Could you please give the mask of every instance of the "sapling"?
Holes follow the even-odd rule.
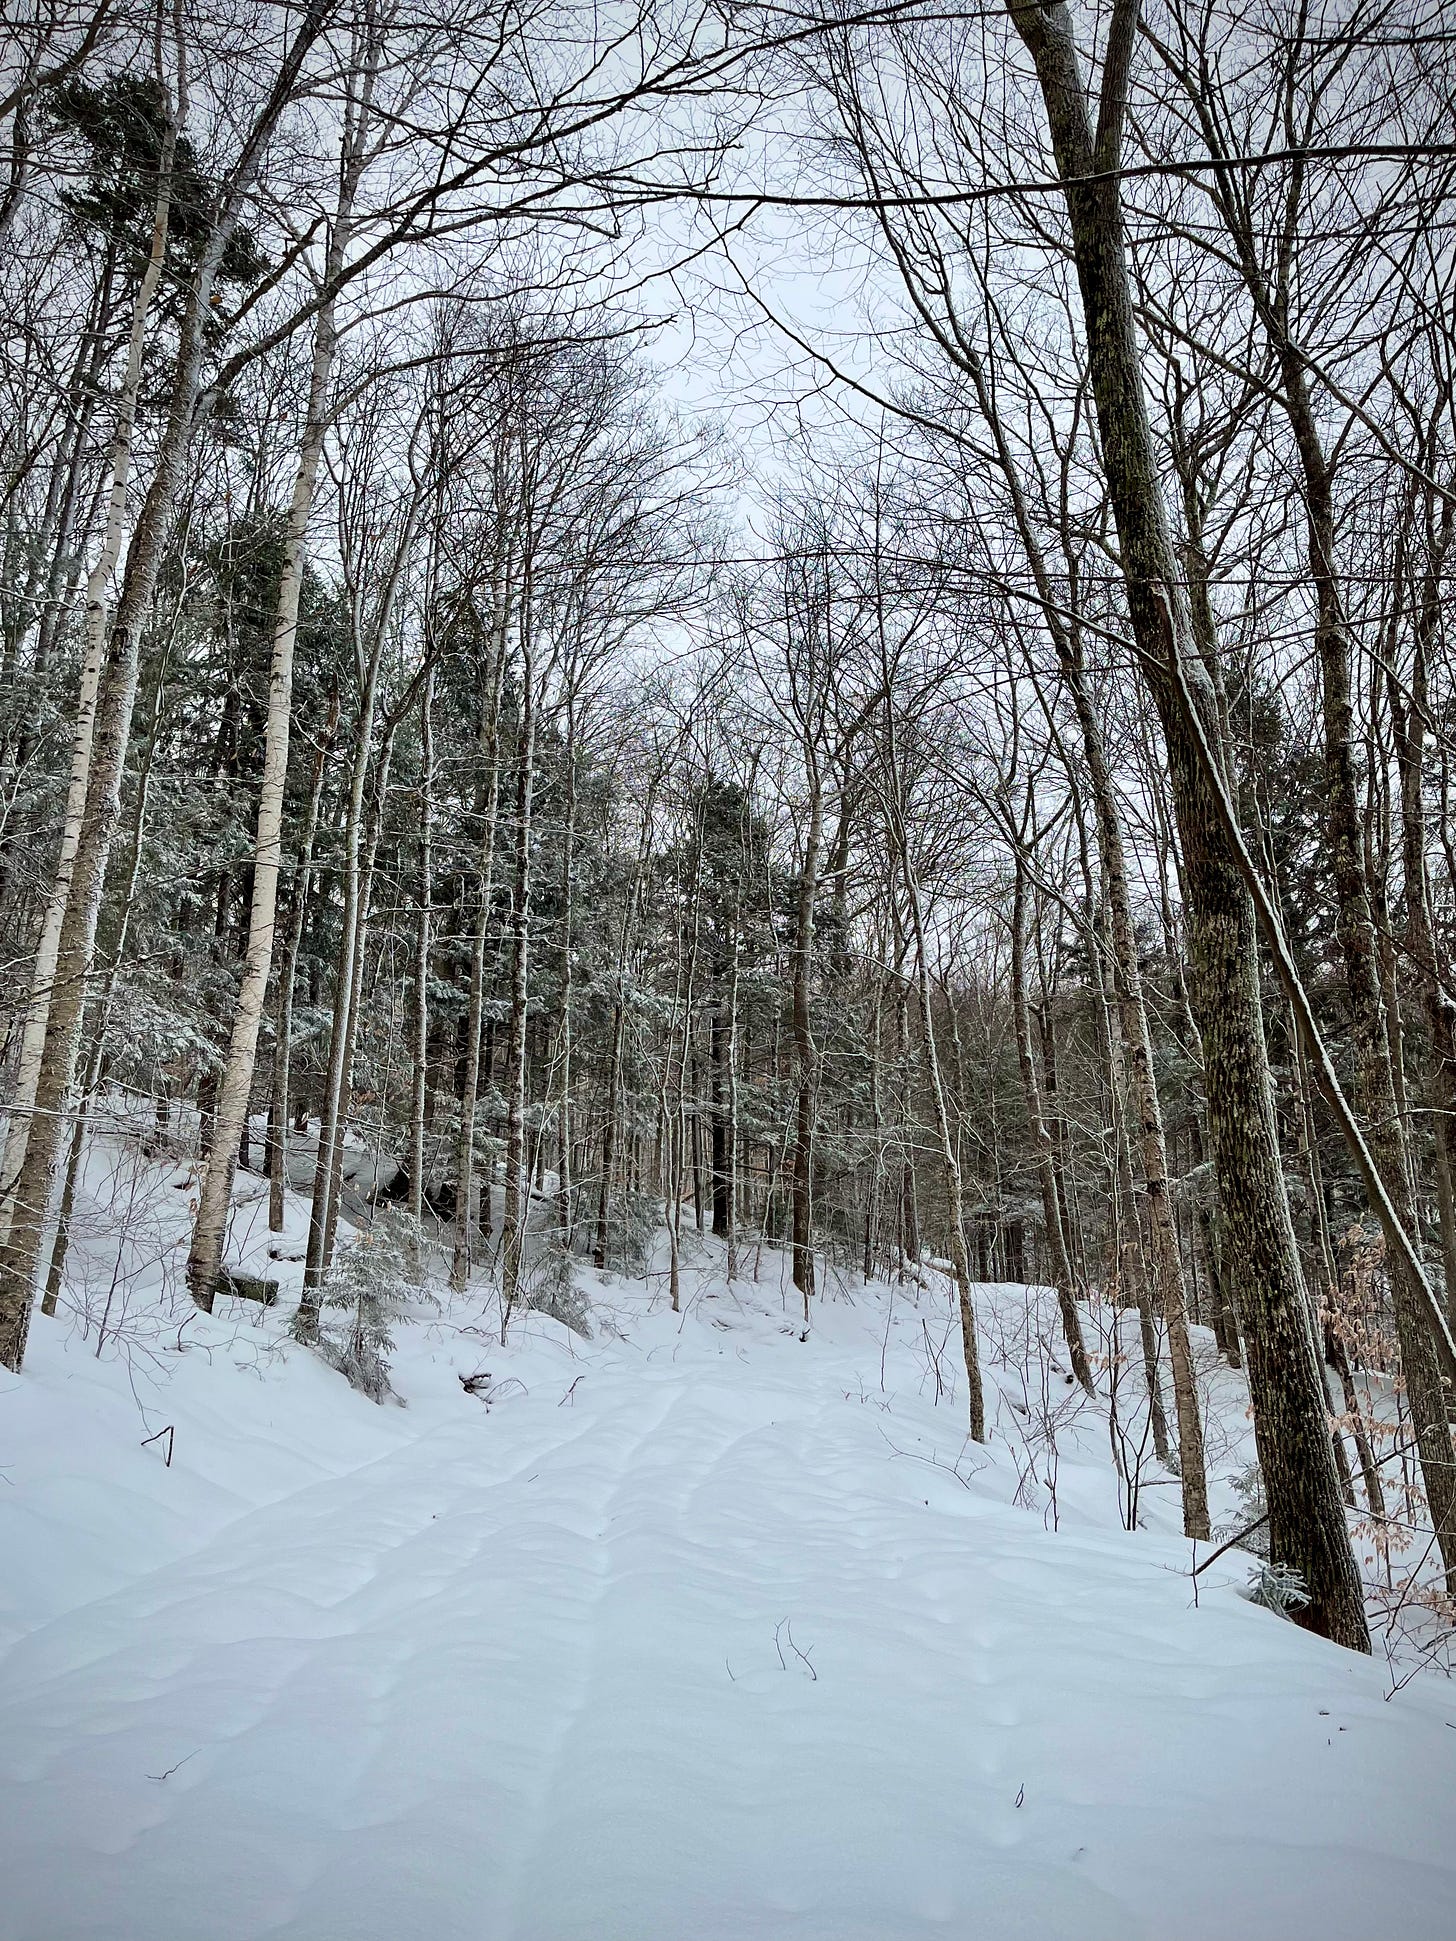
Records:
[[[1220,1539],[1239,1535],[1240,1545],[1262,1559],[1269,1557],[1268,1508],[1262,1472],[1256,1460],[1228,1481],[1239,1502],[1239,1512],[1231,1523],[1220,1527],[1215,1533]]]
[[[336,1326],[325,1317],[316,1338],[317,1351],[358,1390],[375,1402],[400,1401],[390,1382],[390,1358],[394,1349],[393,1326],[406,1316],[412,1302],[431,1299],[421,1282],[418,1263],[422,1256],[418,1222],[396,1207],[383,1210],[372,1227],[359,1233],[353,1243],[338,1252],[326,1279],[322,1305],[325,1316],[339,1315]]]
[[[576,1283],[573,1257],[566,1248],[550,1245],[536,1255],[523,1277],[524,1302],[528,1308],[545,1314],[586,1339],[591,1339],[590,1304],[584,1292]]]

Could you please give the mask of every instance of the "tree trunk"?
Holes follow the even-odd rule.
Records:
[[[561,988],[559,1042],[559,1082],[557,1214],[558,1229],[564,1246],[571,1247],[576,1223],[575,1190],[572,1160],[574,1059],[574,912],[576,824],[577,811],[575,691],[570,689],[567,696],[565,754],[565,797],[562,832]]]
[[[1303,361],[1283,331],[1275,331],[1275,344],[1303,471],[1309,565],[1317,599],[1315,647],[1321,673],[1331,876],[1336,896],[1337,932],[1352,1023],[1356,1063],[1355,1103],[1364,1120],[1369,1147],[1399,1221],[1413,1239],[1417,1232],[1416,1207],[1377,959],[1377,936],[1365,867],[1352,731],[1349,636],[1336,569],[1336,523],[1332,480],[1308,396]],[[1436,1346],[1419,1289],[1400,1256],[1392,1251],[1388,1262],[1397,1332],[1426,1495],[1448,1579],[1456,1585],[1456,1475],[1446,1397]]]
[[[17,1370],[23,1358],[42,1241],[76,1065],[85,997],[106,873],[120,810],[120,789],[134,708],[140,635],[150,609],[187,460],[197,428],[212,293],[227,244],[234,232],[269,135],[291,94],[304,57],[322,29],[323,4],[312,0],[300,22],[264,108],[252,125],[187,289],[166,415],[160,435],[156,469],[139,513],[99,676],[85,800],[58,942],[50,1008],[36,1084],[31,1129],[14,1187],[10,1228],[0,1253],[0,1363]]]
[[[735,911],[731,948],[728,999],[729,1026],[726,1053],[726,1085],[727,1097],[725,1209],[726,1274],[730,1284],[738,1275],[739,1126],[738,1023],[740,942],[739,931],[739,913]]]
[[[1456,518],[1456,506],[1448,496],[1433,541],[1413,625],[1413,654],[1408,703],[1393,680],[1386,684],[1400,778],[1401,844],[1406,948],[1425,1015],[1430,1047],[1429,1095],[1433,1113],[1439,1225],[1448,1313],[1456,1323],[1456,1014],[1441,979],[1427,871],[1424,781],[1424,742],[1429,705],[1427,664],[1442,621],[1441,567],[1449,551]]]
[[[198,1306],[209,1309],[222,1261],[236,1160],[250,1105],[260,1027],[272,963],[293,700],[293,666],[305,562],[304,545],[328,420],[328,397],[336,350],[335,303],[331,287],[341,268],[349,236],[353,191],[359,164],[346,165],[324,273],[329,294],[319,309],[315,331],[305,424],[286,531],[274,621],[262,775],[259,793],[246,952],[225,1068],[219,1086],[213,1142],[203,1172],[188,1261],[188,1281]]]
[[[812,1186],[815,1098],[817,1075],[810,998],[815,905],[822,840],[822,800],[817,774],[811,780],[809,815],[797,895],[792,966],[792,1017],[796,1088],[795,1146],[792,1185],[792,1270],[794,1286],[802,1292],[804,1330],[810,1323],[810,1302],[815,1290],[812,1233]]]
[[[214,1140],[203,1174],[188,1263],[188,1281],[199,1306],[209,1307],[221,1264],[236,1156],[245,1135],[256,1062],[257,1043],[272,962],[293,699],[293,668],[305,564],[305,540],[329,418],[329,395],[337,348],[337,286],[352,235],[354,201],[367,157],[366,141],[378,54],[377,42],[371,42],[359,98],[346,107],[338,198],[323,267],[323,298],[316,317],[303,435],[287,525],[274,620],[262,776],[259,794],[246,952],[227,1060],[219,1089]]]
[[[1221,737],[1211,681],[1192,653],[1145,400],[1125,252],[1118,169],[1126,85],[1139,25],[1136,0],[1119,0],[1111,23],[1098,131],[1095,137],[1065,0],[1041,7],[1011,0],[1011,18],[1034,60],[1064,191],[1084,314],[1091,376],[1134,638],[1143,672],[1162,722],[1182,846],[1211,1132],[1240,1311],[1246,1328],[1256,1437],[1270,1510],[1271,1555],[1299,1572],[1311,1601],[1295,1615],[1304,1625],[1355,1649],[1370,1649],[1360,1584],[1350,1546],[1282,1174],[1263,1031],[1251,897],[1200,753],[1198,733],[1215,749]],[[1200,710],[1201,725],[1185,715],[1185,702]]]
[[[504,1162],[504,1191],[501,1254],[502,1339],[518,1300],[529,1210],[529,1182],[525,1173],[526,1022],[528,997],[532,874],[531,857],[536,720],[535,675],[529,629],[532,623],[529,607],[521,619],[522,672],[515,824],[517,848],[512,892],[510,1013],[507,1052],[507,1128]]]
[[[177,133],[175,117],[170,112],[159,165],[159,181],[148,260],[134,299],[125,371],[117,401],[117,417],[112,436],[105,520],[98,554],[87,580],[85,595],[86,642],[77,701],[69,778],[59,853],[35,954],[16,1077],[9,1106],[4,1153],[0,1163],[0,1243],[8,1235],[14,1196],[29,1137],[56,976],[61,930],[69,900],[88,791],[100,678],[107,647],[107,596],[121,554],[148,320],[163,266],[170,218],[171,172]]]
[[[1203,1427],[1189,1334],[1182,1271],[1168,1172],[1166,1140],[1153,1067],[1151,1042],[1128,891],[1122,826],[1098,722],[1087,690],[1079,642],[1071,640],[1069,685],[1077,714],[1092,787],[1111,937],[1114,984],[1132,1109],[1137,1129],[1156,1302],[1167,1329],[1177,1421],[1185,1535],[1205,1540],[1210,1534]]]
[[[500,795],[500,706],[505,670],[505,630],[508,623],[509,591],[499,574],[493,590],[495,609],[493,656],[485,725],[488,780],[479,856],[480,905],[472,940],[471,967],[455,1175],[455,1236],[449,1284],[458,1291],[466,1286],[472,1265],[476,1190],[475,1185],[476,1117],[480,1084],[480,1064],[486,954],[493,898]],[[484,1230],[490,1232],[489,1199],[491,1188],[489,1175],[483,1189],[486,1199]]]
[[[352,1097],[352,1077],[363,1002],[363,982],[374,902],[373,891],[378,851],[388,799],[389,779],[395,723],[391,723],[383,738],[379,757],[375,795],[370,817],[357,905],[357,936],[354,951],[354,972],[346,1018],[342,1065],[341,1108],[337,1119],[329,1162],[329,1194],[323,1242],[321,1276],[326,1276],[332,1263],[340,1217],[342,1161]]]
[[[413,1024],[410,1120],[409,1211],[413,1220],[420,1221],[424,1213],[426,1117],[427,1113],[430,961],[432,952],[434,775],[433,709],[434,665],[427,669],[420,697],[421,774],[417,898],[418,908],[413,990]]]
[[[1075,616],[1066,620],[1026,503],[1019,474],[979,358],[970,354],[967,365],[1009,491],[1013,515],[1044,610],[1044,619],[1076,716],[1091,789],[1109,924],[1114,987],[1132,1110],[1136,1124],[1153,1279],[1152,1298],[1167,1327],[1179,1438],[1179,1460],[1185,1535],[1206,1539],[1210,1533],[1203,1429],[1189,1334],[1182,1270],[1169,1183],[1166,1139],[1153,1068],[1151,1042],[1130,903],[1122,822],[1099,719],[1088,688],[1081,636]]]
[[[101,1084],[118,975],[125,956],[139,878],[165,684],[165,666],[157,671],[148,735],[138,777],[128,861],[118,902],[120,919],[110,951],[110,960],[96,1013],[92,1042],[71,1136],[55,1233],[42,1301],[42,1313],[53,1316],[57,1310],[84,1147],[88,1114]]]
[[[1018,854],[1011,927],[1011,990],[1018,1064],[1041,1194],[1049,1262],[1073,1374],[1089,1396],[1096,1393],[1084,1342],[1076,1298],[1076,1287],[1063,1231],[1053,1143],[1044,1116],[1033,1054],[1025,971],[1025,900],[1026,874],[1022,858]]]
[[[925,934],[917,886],[914,882],[901,828],[898,843],[909,904],[916,951],[916,971],[921,1019],[922,1053],[935,1112],[948,1208],[949,1236],[968,1389],[969,1430],[973,1440],[984,1443],[986,1434],[984,1393],[979,1358],[969,1259],[966,1247],[964,1201],[961,1170],[955,1148],[935,1038]]]
[[[359,980],[361,976],[360,947],[367,923],[360,855],[366,782],[372,754],[379,679],[390,601],[387,591],[363,654],[364,680],[354,726],[354,753],[344,817],[344,906],[334,987],[329,1056],[320,1120],[302,1295],[294,1328],[303,1340],[314,1336],[338,1215],[338,1182],[346,1118]],[[388,741],[379,759],[381,801],[388,760]],[[396,587],[408,541],[406,534],[396,557],[394,579]]]
[[[289,924],[277,981],[277,1016],[270,1118],[272,1131],[269,1159],[269,1231],[281,1232],[284,1222],[284,1197],[287,1187],[287,1147],[290,1119],[290,1089],[294,1003],[298,959],[307,918],[319,808],[328,761],[338,723],[338,703],[335,695],[316,757],[295,870]]]

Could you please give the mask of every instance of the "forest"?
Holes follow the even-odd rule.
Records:
[[[1046,1289],[1021,1373],[1044,1398],[1038,1475],[1058,1521],[1055,1409],[1082,1410],[1127,1533],[1154,1489],[1183,1555],[1244,1546],[1261,1603],[1307,1634],[1442,1678],[1456,1633],[1456,668],[1450,624],[1456,563],[1456,34],[1427,0],[1039,0],[952,10],[911,0],[21,0],[0,41],[0,1363],[20,1381],[43,1340],[132,1365],[227,1317],[388,1404],[395,1343],[419,1315],[466,1317],[500,1369],[535,1327],[602,1340],[601,1289],[639,1283],[679,1326],[706,1286],[780,1289],[786,1352],[809,1358],[847,1288],[920,1302],[941,1430],[976,1459],[1003,1439],[1004,1289]],[[160,1179],[172,1197],[164,1238],[140,1201]]]

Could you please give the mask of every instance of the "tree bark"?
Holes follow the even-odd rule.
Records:
[[[511,964],[510,1011],[507,1054],[507,1115],[501,1255],[502,1339],[518,1300],[529,1210],[529,1180],[525,1171],[526,1026],[529,985],[532,872],[531,859],[536,723],[535,669],[530,634],[532,616],[528,601],[521,618],[522,673],[515,814],[516,850],[511,913]]]
[[[226,1062],[219,1086],[212,1143],[203,1172],[188,1261],[188,1282],[198,1306],[209,1308],[221,1266],[237,1155],[246,1130],[256,1063],[257,1044],[272,963],[293,700],[293,672],[305,559],[305,541],[329,417],[329,396],[337,348],[336,307],[338,282],[352,233],[354,199],[364,166],[366,133],[375,71],[372,62],[366,71],[361,98],[346,115],[339,195],[323,269],[325,295],[316,318],[304,426],[287,525],[273,629],[263,768],[258,803],[246,952]]]
[[[69,900],[87,797],[101,672],[107,649],[107,601],[111,580],[121,555],[147,327],[164,263],[169,226],[173,160],[177,135],[176,116],[170,113],[159,165],[159,180],[148,259],[133,301],[125,370],[117,401],[117,416],[112,436],[105,518],[98,555],[87,578],[85,593],[85,647],[76,712],[68,786],[59,852],[34,959],[17,1072],[9,1106],[4,1152],[0,1162],[0,1243],[8,1236],[14,1193],[28,1142],[56,977],[61,930]]]
[[[355,747],[345,811],[344,907],[334,993],[330,1048],[315,1169],[302,1296],[294,1325],[299,1337],[308,1341],[316,1332],[324,1278],[330,1263],[339,1210],[338,1189],[349,1092],[359,981],[362,975],[361,947],[368,921],[367,870],[361,873],[360,854],[365,789],[372,752],[382,658],[396,598],[414,536],[420,501],[417,490],[406,512],[373,619],[359,650],[363,678],[355,724]],[[382,818],[390,751],[397,720],[389,725],[378,759],[378,813]]]
[[[1067,5],[1011,0],[1011,18],[1035,63],[1070,223],[1096,407],[1133,632],[1143,672],[1162,722],[1182,846],[1211,1132],[1239,1304],[1246,1330],[1256,1437],[1269,1505],[1271,1555],[1299,1572],[1310,1598],[1297,1621],[1353,1649],[1369,1651],[1369,1635],[1330,1442],[1324,1394],[1306,1311],[1275,1126],[1259,989],[1253,908],[1184,704],[1199,709],[1204,740],[1219,746],[1219,724],[1210,680],[1192,652],[1146,406],[1126,259],[1118,168],[1127,78],[1139,26],[1137,0],[1117,0],[1109,35],[1098,130],[1094,133]]]
[[[498,573],[491,593],[495,609],[484,740],[488,763],[488,780],[479,854],[480,905],[472,940],[470,980],[455,1173],[455,1236],[449,1284],[458,1291],[466,1286],[472,1266],[475,1225],[475,1159],[486,954],[493,900],[500,797],[500,709],[506,657],[505,640],[510,598],[507,581]],[[489,1209],[490,1177],[483,1188],[486,1198],[484,1229],[490,1231]]]
[[[822,799],[817,773],[812,776],[808,820],[796,899],[792,970],[792,1019],[796,1090],[795,1140],[792,1185],[792,1279],[802,1296],[804,1329],[810,1326],[810,1304],[815,1288],[812,1230],[812,1190],[815,1098],[817,1074],[810,998],[815,906],[822,841]]]
[[[936,1119],[947,1202],[948,1232],[967,1380],[970,1438],[984,1443],[986,1435],[985,1406],[972,1291],[972,1280],[965,1236],[964,1196],[961,1169],[955,1146],[936,1043],[924,923],[918,886],[914,880],[904,827],[897,808],[895,838],[906,889],[916,953],[916,978],[921,1018],[922,1054]],[[895,763],[893,729],[889,736],[890,760]]]
[[[1057,1183],[1055,1150],[1044,1115],[1033,1056],[1025,968],[1025,906],[1026,874],[1022,857],[1018,853],[1011,925],[1011,989],[1018,1063],[1028,1123],[1041,1194],[1047,1246],[1052,1277],[1073,1374],[1089,1396],[1096,1393],[1081,1328],[1076,1285],[1065,1240]]]
[[[254,119],[186,292],[174,370],[153,478],[139,512],[100,673],[85,798],[58,948],[29,1138],[14,1187],[10,1228],[0,1253],[0,1363],[18,1370],[23,1358],[51,1189],[61,1149],[68,1097],[73,1087],[85,997],[106,873],[119,816],[121,787],[135,699],[140,639],[158,579],[182,479],[197,426],[212,293],[227,244],[237,225],[267,140],[294,88],[304,58],[323,27],[324,0],[310,0],[267,99]],[[180,86],[178,124],[186,120]]]
[[[421,769],[417,900],[418,906],[412,1011],[409,1210],[412,1220],[421,1221],[425,1210],[425,1144],[428,1084],[429,992],[433,929],[433,894],[434,763],[433,718],[434,665],[427,669],[420,697]]]

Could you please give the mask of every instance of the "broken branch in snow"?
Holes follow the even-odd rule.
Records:
[[[785,1618],[775,1627],[775,1642],[780,1660],[781,1668],[788,1670],[787,1662],[784,1656],[782,1639],[787,1641],[790,1649],[806,1668],[812,1681],[817,1683],[817,1672],[813,1666],[810,1657],[813,1647],[809,1647],[807,1652],[799,1647],[792,1638],[791,1619]]]

